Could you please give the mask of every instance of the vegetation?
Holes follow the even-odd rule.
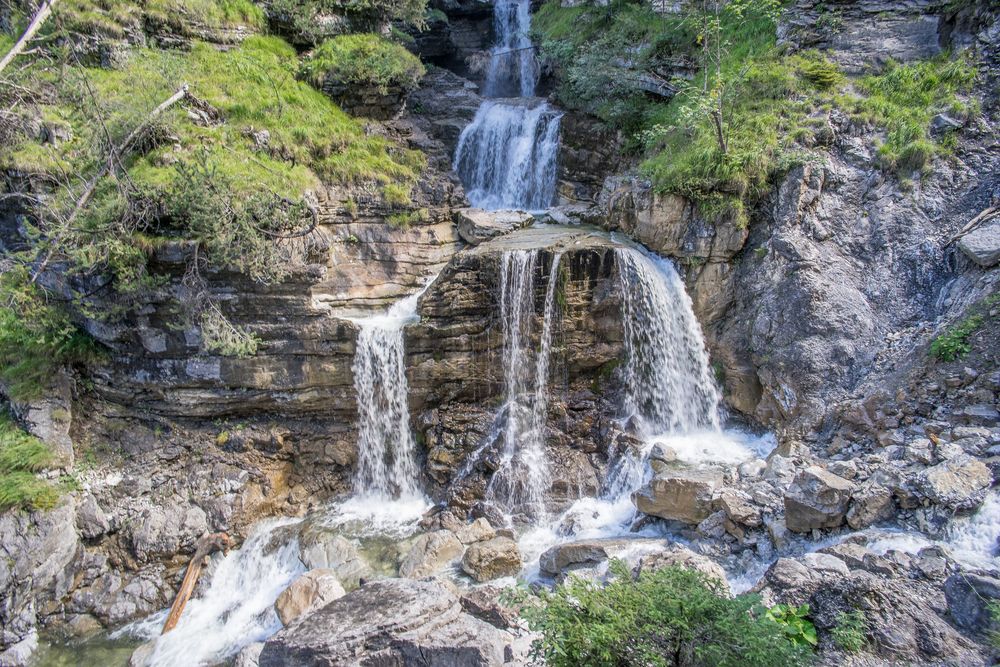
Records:
[[[862,650],[867,641],[866,633],[867,623],[864,613],[858,609],[850,612],[842,612],[838,614],[836,626],[832,629],[831,634],[835,644],[842,650],[852,653],[856,653]]]
[[[815,647],[818,642],[815,625],[808,619],[810,609],[808,604],[797,606],[779,604],[768,609],[765,616],[783,628],[786,638],[795,645]]]
[[[932,356],[942,361],[952,361],[965,357],[972,349],[970,338],[975,333],[991,318],[990,312],[992,308],[1000,303],[1000,293],[995,293],[973,306],[969,314],[949,329],[935,338],[931,343],[929,351]]]
[[[38,478],[36,474],[50,465],[53,459],[52,454],[42,442],[21,430],[6,411],[0,410],[0,511],[16,508],[33,509],[51,509],[59,499],[59,490],[54,484]]]
[[[241,26],[259,29],[265,26],[266,18],[262,9],[250,0],[148,0],[144,2],[127,2],[111,0],[64,0],[54,10],[53,24],[46,31],[65,31],[123,39],[129,30],[141,30],[145,24],[165,27],[184,35],[192,35],[197,25],[213,29]]]
[[[317,44],[331,33],[328,23],[321,18],[324,14],[332,14],[343,17],[353,32],[378,32],[391,22],[423,29],[427,23],[426,0],[271,0],[271,13],[281,18],[285,31],[294,36],[297,42]]]
[[[402,46],[387,40],[375,34],[354,34],[338,36],[325,41],[302,63],[301,75],[319,88],[328,80],[344,86],[375,87],[383,95],[392,90],[413,91],[426,71],[419,59]]]
[[[542,590],[535,594],[521,593],[522,614],[531,628],[542,635],[534,646],[535,655],[553,667],[587,665],[592,667],[629,665],[742,667],[806,665],[811,653],[805,646],[788,640],[782,627],[761,610],[755,596],[747,595],[730,598],[723,595],[717,582],[696,571],[677,568],[667,568],[633,577],[623,562],[613,561],[610,568],[614,578],[605,585],[575,577],[551,591]]]

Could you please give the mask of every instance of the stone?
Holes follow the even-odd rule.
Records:
[[[178,502],[168,503],[147,509],[123,531],[133,554],[141,562],[149,562],[162,556],[172,556],[181,550],[193,548],[195,541],[208,531],[208,522],[206,513],[199,506]]]
[[[638,510],[648,515],[695,525],[707,518],[712,512],[712,501],[715,491],[722,486],[723,476],[721,471],[713,468],[678,470],[662,473],[632,495],[632,499]]]
[[[748,494],[742,491],[730,489],[723,489],[714,500],[714,506],[723,511],[729,520],[736,524],[753,528],[758,527],[762,524],[761,512]]]
[[[811,466],[796,476],[792,485],[784,495],[785,521],[788,529],[794,532],[809,532],[816,529],[833,528],[840,526],[844,520],[853,487],[850,482],[817,466]]]
[[[950,576],[945,582],[944,588],[949,614],[957,626],[970,631],[979,632],[992,626],[993,620],[988,606],[991,601],[1000,600],[1000,579],[969,573],[958,573]]]
[[[487,211],[476,208],[464,208],[453,211],[453,216],[459,236],[469,244],[475,246],[495,237],[503,235],[528,225],[533,219],[532,215],[524,211],[505,210],[495,211]]]
[[[477,581],[482,582],[508,576],[515,576],[520,570],[522,566],[522,558],[516,542],[508,537],[495,537],[488,540],[474,543],[466,550],[462,562],[462,569]]]
[[[232,667],[259,667],[259,656],[264,646],[264,642],[254,642],[243,648],[237,655],[233,663]]]
[[[698,554],[683,545],[671,544],[664,549],[647,554],[641,557],[635,569],[636,574],[646,571],[654,571],[667,567],[678,567],[698,571],[717,584],[717,590],[720,594],[729,595],[730,589],[725,571],[714,561],[706,556]]]
[[[514,660],[522,659],[514,654],[514,636],[465,612],[458,597],[447,585],[433,580],[386,579],[371,582],[324,607],[278,633],[266,642],[259,656],[259,667],[289,667],[311,665],[458,665],[498,667],[506,662],[505,654]]]
[[[465,547],[452,531],[446,530],[439,530],[423,534],[418,537],[404,558],[399,569],[400,576],[411,578],[423,578],[441,570],[463,555]]]
[[[367,563],[360,557],[356,545],[351,541],[339,535],[320,528],[309,527],[300,533],[299,540],[300,559],[309,570],[322,569],[331,569],[335,571],[341,583],[348,589],[357,586],[361,578],[369,575],[371,570]]]
[[[989,268],[1000,262],[1000,215],[994,215],[992,218],[982,223],[976,228],[968,232],[959,239],[958,246],[966,255],[970,259],[977,264],[985,268]]]
[[[611,558],[621,558],[629,561],[629,555],[636,557],[645,553],[653,553],[664,549],[669,545],[665,540],[642,538],[605,538],[601,539],[579,540],[555,545],[544,552],[539,559],[539,568],[542,573],[551,576],[557,576],[578,568],[602,564]]]
[[[520,622],[520,618],[516,610],[503,605],[500,601],[505,589],[495,585],[484,585],[475,587],[462,593],[461,598],[462,608],[468,613],[500,629],[508,629],[517,627]]]
[[[86,539],[94,539],[107,533],[110,529],[110,525],[105,514],[92,494],[85,492],[77,508],[76,523],[81,535]]]
[[[337,572],[331,569],[315,569],[305,573],[290,584],[277,598],[274,605],[276,611],[283,625],[287,627],[300,618],[330,602],[345,595],[345,591],[339,580]]]
[[[896,509],[891,490],[876,483],[867,483],[852,493],[849,509],[846,516],[847,523],[853,530],[860,530],[893,517]]]
[[[966,454],[961,454],[925,470],[915,481],[916,492],[932,503],[957,511],[970,511],[982,504],[986,491],[992,483],[992,474],[989,468],[981,461]]]
[[[455,535],[462,544],[467,545],[477,542],[489,540],[496,536],[496,532],[488,520],[481,517],[470,523],[465,525],[455,531]]]
[[[834,554],[828,553],[813,552],[806,554],[802,557],[802,563],[814,573],[831,573],[845,576],[849,574],[849,570],[848,565]]]
[[[674,466],[672,466],[678,459],[677,452],[672,448],[661,443],[656,443],[648,455],[648,461],[655,474],[666,473]]]

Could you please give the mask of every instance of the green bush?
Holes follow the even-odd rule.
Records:
[[[866,633],[867,623],[864,613],[858,609],[850,612],[842,612],[837,615],[837,625],[830,631],[834,642],[839,648],[847,652],[856,653],[862,650],[867,641]]]
[[[330,21],[322,18],[332,16],[342,18],[344,24],[333,29],[337,32],[381,32],[389,23],[394,23],[424,29],[428,20],[426,0],[270,0],[270,12],[277,20],[278,28],[297,44],[316,44],[335,33],[330,29]]]
[[[550,591],[542,590],[535,594],[521,594],[522,614],[532,629],[542,634],[534,646],[535,655],[553,667],[698,666],[711,667],[789,667],[806,664],[811,654],[808,648],[787,639],[781,625],[770,619],[759,609],[757,596],[748,595],[726,598],[717,582],[696,571],[677,568],[667,568],[633,577],[621,560],[611,563],[612,580],[605,585],[574,577]]]
[[[0,511],[16,508],[33,509],[49,509],[55,505],[59,497],[59,490],[55,485],[37,477],[36,473],[46,468],[52,463],[53,457],[48,448],[39,440],[21,430],[6,411],[0,409]]]
[[[374,87],[383,94],[400,89],[407,91],[415,89],[426,71],[419,59],[402,46],[387,40],[375,34],[356,34],[339,36],[325,41],[303,62],[300,70],[303,77],[319,88],[329,79],[340,85]]]
[[[808,618],[810,610],[808,604],[797,606],[778,604],[768,609],[765,616],[783,628],[786,638],[795,645],[815,647],[818,642],[815,625]]]

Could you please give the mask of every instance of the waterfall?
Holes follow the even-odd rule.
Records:
[[[470,124],[462,131],[457,148],[454,168],[461,178],[471,204],[486,209],[520,208],[539,211],[552,204],[556,188],[560,114],[545,103],[506,103],[484,101]]]
[[[189,600],[177,626],[170,632],[161,636],[160,632],[169,610],[165,609],[147,618],[124,627],[112,636],[132,635],[155,641],[146,667],[196,666],[221,664],[251,643],[265,640],[283,627],[272,606],[280,593],[305,570],[299,558],[298,542],[294,539],[280,543],[279,529],[299,520],[284,519],[261,523],[240,549],[231,552],[220,560],[211,575],[211,581],[204,593]]]
[[[354,319],[360,326],[352,368],[358,407],[358,459],[354,485],[356,495],[386,499],[420,496],[419,472],[416,456],[416,446],[410,427],[408,404],[408,384],[405,373],[403,326],[415,320],[417,302],[423,290],[392,305],[386,314]]]
[[[555,199],[561,114],[543,101],[533,98],[538,75],[538,66],[529,36],[530,22],[530,0],[498,0],[494,8],[494,31],[496,36],[484,82],[484,95],[491,97],[519,95],[518,99],[484,100],[473,120],[461,133],[452,165],[466,189],[468,199],[475,206],[490,210],[517,208],[531,210],[540,210],[549,207]]]
[[[534,95],[538,74],[538,64],[529,35],[530,25],[530,0],[498,0],[494,6],[493,25],[496,41],[491,51],[484,86],[484,94],[491,97],[506,97],[513,96],[530,97]]]
[[[490,481],[486,496],[510,512],[521,511],[539,519],[545,515],[544,498],[549,482],[548,464],[545,449],[545,432],[548,401],[548,384],[552,329],[555,313],[560,253],[553,256],[547,281],[542,326],[537,354],[531,351],[535,298],[534,277],[539,251],[508,251],[502,256],[500,287],[501,314],[504,336],[503,363],[505,371],[505,405],[501,412],[504,417],[504,448],[500,466]]]

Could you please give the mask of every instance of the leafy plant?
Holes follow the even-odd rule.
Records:
[[[818,642],[816,628],[808,617],[810,609],[808,604],[797,606],[779,604],[767,609],[765,616],[782,628],[786,638],[795,645],[815,647]]]
[[[754,596],[725,597],[717,582],[696,571],[677,568],[666,568],[653,572],[646,571],[633,578],[626,565],[617,559],[609,565],[613,579],[605,584],[574,577],[550,591],[522,592],[516,597],[522,606],[521,613],[531,628],[542,634],[533,647],[535,657],[554,667],[587,666],[710,666],[720,667],[789,666],[805,664],[811,654],[807,648],[787,640],[779,625],[753,612],[759,599]]]
[[[942,361],[953,361],[961,358],[971,352],[970,337],[983,326],[989,316],[989,310],[1000,301],[1000,293],[995,293],[974,306],[972,310],[974,311],[945,332],[936,337],[931,343],[929,350],[930,355]]]
[[[318,87],[329,81],[345,86],[368,86],[376,88],[381,94],[387,94],[390,89],[413,90],[425,73],[422,62],[401,45],[391,42],[375,34],[354,34],[335,37],[324,42],[303,62],[300,70],[301,76]]]
[[[867,624],[864,613],[860,610],[854,610],[850,612],[840,612],[837,616],[835,627],[830,631],[836,645],[843,650],[853,653],[859,652],[867,642],[866,632]]]

